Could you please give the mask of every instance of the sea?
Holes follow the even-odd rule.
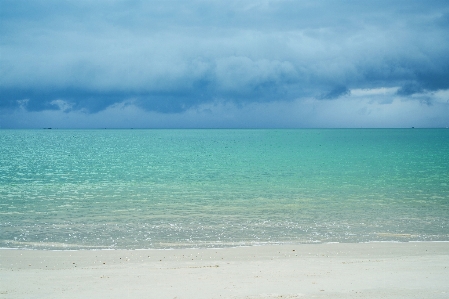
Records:
[[[106,129],[84,130],[41,129],[37,130],[0,130],[0,248],[61,250],[126,249],[218,248],[272,244],[392,242],[449,241],[449,129],[178,129]]]

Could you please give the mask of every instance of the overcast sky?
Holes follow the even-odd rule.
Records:
[[[445,127],[449,126],[449,1],[379,0],[375,1],[295,0],[252,1],[212,0],[153,1],[85,0],[0,0],[0,128],[53,128],[146,127],[153,128],[232,127]]]

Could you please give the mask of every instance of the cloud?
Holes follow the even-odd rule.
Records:
[[[320,97],[322,99],[335,99],[342,96],[351,94],[350,93],[350,90],[345,86],[337,86],[332,89],[332,90],[325,94]]]
[[[64,113],[65,103],[61,102],[55,103],[62,106],[60,110],[30,111],[19,109],[7,114],[0,114],[0,128],[150,128],[304,128],[339,127],[360,128],[379,127],[384,128],[407,127],[449,127],[449,91],[435,93],[433,105],[427,105],[417,100],[404,100],[400,97],[395,97],[388,104],[384,103],[385,99],[389,99],[397,87],[383,93],[379,90],[352,90],[350,95],[329,101],[325,101],[313,98],[308,98],[289,101],[249,102],[237,104],[219,101],[207,103],[203,103],[179,113],[162,113],[146,110],[136,106],[132,100],[112,105],[105,109],[94,114],[89,114],[74,110]]]
[[[395,1],[359,2],[321,0],[315,1],[144,1],[41,1],[3,0],[0,15],[0,110],[60,111],[96,114],[121,103],[131,103],[142,110],[164,113],[182,113],[212,103],[230,104],[242,107],[258,103],[291,102],[310,99],[324,100],[333,99],[347,100],[354,90],[369,90],[395,88],[397,92],[381,98],[384,103],[393,103],[395,97],[419,101],[414,95],[449,89],[449,58],[446,52],[449,47],[449,6],[446,1],[415,2]]]
[[[423,87],[415,83],[408,83],[404,85],[397,91],[397,93],[398,95],[403,96],[407,96],[422,92],[423,91]]]

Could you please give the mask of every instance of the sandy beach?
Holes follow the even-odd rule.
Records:
[[[405,298],[449,298],[449,242],[411,242],[405,243],[317,244],[279,245],[215,249],[147,250],[57,251],[0,249],[0,298],[211,298]]]

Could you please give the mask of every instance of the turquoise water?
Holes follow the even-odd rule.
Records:
[[[449,241],[449,129],[306,129],[302,130],[0,130],[0,248],[85,249],[218,247],[280,243],[399,241]]]

